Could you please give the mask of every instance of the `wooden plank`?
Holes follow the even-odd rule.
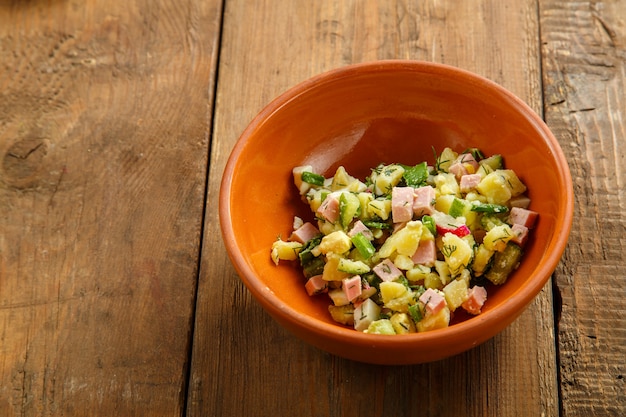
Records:
[[[0,415],[7,417],[71,415],[110,416],[178,416],[182,414],[194,303],[207,167],[211,102],[221,10],[221,1],[4,1],[0,1],[0,268]]]
[[[562,297],[562,313],[558,328],[563,416],[611,416],[626,415],[626,292],[624,284],[624,233],[626,229],[626,176],[624,172],[626,137],[626,3],[618,1],[585,2],[541,0],[541,28],[543,46],[546,120],[559,139],[568,158],[574,182],[576,203],[574,224],[565,259],[557,273],[556,281]]]
[[[449,1],[319,1],[313,2],[268,0],[253,2],[232,0],[226,1],[210,171],[204,245],[202,255],[188,411],[189,416],[214,415],[273,415],[324,416],[379,415],[558,416],[558,402],[551,292],[549,286],[515,324],[490,342],[463,355],[428,365],[397,367],[370,366],[333,357],[304,344],[277,326],[259,307],[239,281],[222,247],[207,242],[216,240],[220,233],[217,206],[220,178],[229,153],[239,134],[264,104],[289,87],[317,73],[346,64],[386,58],[424,59],[460,66],[493,79],[516,93],[536,110],[541,111],[537,9],[534,0],[514,2],[486,1],[453,2]]]

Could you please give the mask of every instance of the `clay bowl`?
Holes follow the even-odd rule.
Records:
[[[343,67],[315,77],[292,88],[275,99],[256,116],[242,134],[231,153],[224,172],[219,199],[219,210],[222,232],[227,251],[241,279],[253,296],[277,322],[308,343],[340,357],[376,364],[412,364],[433,361],[454,355],[481,344],[503,330],[517,318],[545,285],[561,258],[571,227],[573,208],[572,182],[566,160],[557,141],[542,120],[525,103],[495,83],[463,70],[431,63],[410,61],[382,61]],[[528,187],[532,209],[541,213],[521,265],[503,286],[489,290],[489,298],[481,314],[456,323],[445,329],[399,336],[365,334],[334,323],[326,310],[330,300],[326,296],[310,297],[305,292],[303,276],[296,265],[274,265],[270,258],[270,247],[278,235],[290,235],[294,214],[312,221],[308,207],[301,201],[292,179],[292,167],[311,164],[319,173],[331,176],[341,164],[353,175],[363,178],[380,162],[412,164],[433,160],[433,148],[440,150],[447,146],[457,151],[476,146],[487,155],[502,154],[507,167],[515,170]]]

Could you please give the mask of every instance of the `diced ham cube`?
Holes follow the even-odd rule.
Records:
[[[518,207],[512,207],[510,212],[509,219],[509,224],[517,224],[522,225],[532,230],[538,216],[538,213],[530,210]]]
[[[466,193],[470,191],[476,187],[481,181],[482,177],[478,174],[467,174],[462,176],[461,175],[460,184],[460,190],[462,193]]]
[[[518,224],[514,224],[511,228],[512,233],[514,237],[510,241],[522,247],[526,245],[529,233],[529,229],[525,226]]]
[[[388,259],[384,259],[381,263],[377,264],[372,270],[384,281],[392,281],[402,276],[402,272]]]
[[[363,234],[367,239],[371,240],[373,239],[373,235],[371,231],[361,220],[357,220],[354,224],[352,228],[348,233],[348,236],[353,237],[359,233]]]
[[[392,192],[392,205],[391,203],[393,223],[399,223],[411,221],[413,216],[414,187],[393,187]]]
[[[419,301],[425,305],[426,310],[432,314],[436,314],[437,313],[444,308],[447,304],[444,297],[440,293],[436,291],[431,288],[429,288],[420,296]]]
[[[335,223],[339,216],[339,197],[334,193],[332,193],[327,196],[318,209],[317,212],[322,218],[331,223]]]
[[[435,189],[431,186],[425,186],[414,189],[413,212],[417,217],[421,217],[424,215],[430,215],[434,211],[433,204],[435,197]]]
[[[487,298],[487,292],[485,288],[480,286],[474,286],[468,290],[468,299],[462,303],[462,307],[468,312],[475,315],[480,314],[482,306],[483,306]]]
[[[474,170],[472,171],[475,172],[479,166],[478,162],[477,162],[472,153],[464,153],[460,155],[457,158],[456,162],[458,162],[464,165],[468,171]]]
[[[320,234],[320,232],[317,227],[310,223],[311,222],[306,222],[292,233],[290,240],[299,242],[304,244],[311,239]]]
[[[306,285],[305,283],[305,288],[308,294],[308,295],[312,296],[316,294],[322,293],[327,291],[328,287],[328,281],[324,280],[322,275],[317,275],[308,279]]]
[[[479,164],[471,153],[464,153],[459,155],[455,161],[451,164],[448,170],[450,173],[454,174],[458,181],[465,175],[474,174],[477,170]]]
[[[427,266],[434,266],[435,262],[437,258],[437,254],[435,240],[421,240],[418,247],[411,259],[415,264],[419,264]]]
[[[360,274],[350,278],[346,278],[342,280],[342,288],[348,300],[351,302],[361,295],[362,291],[361,278]]]
[[[457,179],[457,180],[463,177],[464,176],[469,174],[469,173],[466,168],[463,164],[457,161],[457,162],[452,163],[448,169],[449,173],[454,174]]]

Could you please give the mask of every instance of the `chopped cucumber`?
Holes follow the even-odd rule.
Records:
[[[432,235],[436,237],[437,233],[435,221],[432,217],[428,215],[424,215],[421,220],[423,225],[430,231]]]
[[[306,171],[302,172],[301,176],[302,180],[303,181],[307,183],[319,186],[323,186],[324,184],[325,178],[321,175]]]
[[[364,274],[370,271],[370,267],[362,261],[356,261],[345,258],[340,258],[339,263],[337,269],[341,272],[343,272],[354,275]]]
[[[392,226],[388,223],[380,221],[370,221],[367,220],[363,221],[364,225],[366,226],[370,229],[390,229]]]
[[[484,164],[488,166],[494,170],[503,168],[503,159],[501,155],[497,154],[496,154],[482,160],[481,159],[480,164]]]
[[[507,206],[497,204],[481,203],[473,204],[471,208],[472,211],[492,214],[496,214],[505,213],[509,210]]]
[[[485,275],[486,278],[494,284],[499,285],[503,284],[514,269],[518,268],[522,255],[522,251],[521,247],[514,243],[508,242],[506,248],[501,252],[496,252],[493,256],[493,261],[489,270]]]
[[[339,206],[340,218],[341,226],[346,230],[354,218],[359,216],[361,210],[360,201],[357,195],[349,192],[345,192],[340,195],[339,201]]]
[[[372,243],[362,233],[358,233],[351,238],[353,244],[356,248],[361,256],[366,259],[369,259],[376,251],[376,250]]]
[[[448,212],[449,215],[455,218],[457,218],[463,216],[466,208],[466,203],[465,201],[455,197],[452,202]]]

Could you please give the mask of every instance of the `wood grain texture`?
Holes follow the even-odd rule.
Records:
[[[432,0],[419,2],[363,0],[331,1],[263,0],[252,2],[229,0],[225,6],[206,216],[188,408],[188,416],[220,415],[377,416],[389,415],[460,416],[558,416],[559,409],[551,289],[548,285],[529,309],[504,333],[470,352],[432,364],[401,367],[372,366],[339,359],[305,345],[274,323],[250,296],[237,277],[223,248],[215,243],[220,233],[217,205],[221,175],[229,153],[241,131],[265,103],[289,87],[313,75],[345,64],[389,58],[422,59],[456,65],[478,73],[506,86],[539,112],[542,108],[541,93],[538,11],[535,1],[504,2],[494,1],[445,2]]]
[[[558,271],[556,282],[562,297],[562,312],[558,330],[563,416],[626,416],[626,281],[624,257],[626,224],[626,176],[624,171],[626,148],[626,3],[620,1],[588,2],[554,1],[541,1],[541,21],[543,46],[546,120],[559,139],[569,161],[574,183],[576,203],[574,225],[565,258]]]
[[[0,0],[0,416],[174,416],[183,414],[207,167],[212,92],[221,12],[221,1],[150,1]]]

